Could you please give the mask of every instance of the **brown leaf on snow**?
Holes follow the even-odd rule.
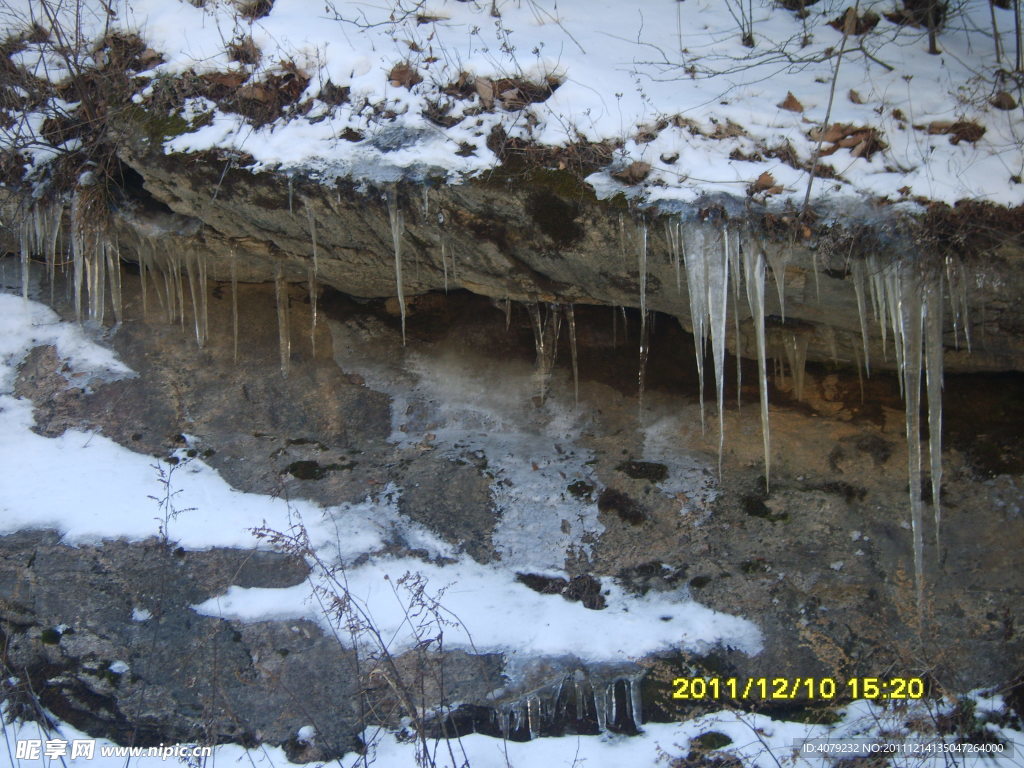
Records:
[[[641,161],[636,161],[624,168],[611,174],[614,178],[625,184],[632,185],[636,184],[644,180],[649,174],[651,170],[651,164]]]
[[[780,103],[777,106],[781,109],[793,112],[802,113],[804,108],[800,101],[791,92],[787,92],[786,98]]]
[[[929,123],[925,128],[930,135],[945,134],[950,133],[954,122],[949,120],[936,120]]]
[[[748,193],[753,194],[771,189],[772,187],[776,186],[774,176],[769,172],[765,171],[760,174],[756,180],[752,183],[748,189]]]
[[[848,94],[848,97],[851,102],[855,104],[864,104],[865,102],[863,98],[857,90],[851,89]]]
[[[977,122],[965,120],[952,121],[948,120],[938,120],[930,122],[927,126],[915,125],[918,130],[926,130],[929,135],[950,135],[950,144],[957,145],[962,141],[977,142],[986,132],[986,128]]]
[[[481,102],[486,109],[492,108],[494,103],[494,88],[493,81],[485,77],[479,77],[474,81],[475,89],[481,100]]]
[[[1017,103],[1012,94],[1007,91],[999,91],[994,95],[990,101],[991,105],[996,108],[1001,110],[1008,111],[1016,108]]]
[[[764,197],[782,193],[785,189],[780,185],[776,184],[776,181],[770,172],[764,171],[758,177],[748,188],[748,195],[754,195],[762,193]]]
[[[395,87],[411,88],[412,86],[422,82],[423,78],[415,68],[409,63],[404,62],[395,65],[389,74],[390,84]]]

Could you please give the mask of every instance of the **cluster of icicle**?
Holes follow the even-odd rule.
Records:
[[[69,261],[72,267],[74,295],[73,304],[77,322],[87,318],[91,323],[102,324],[105,316],[108,292],[115,323],[121,323],[123,316],[119,244],[110,238],[102,216],[97,216],[96,202],[90,194],[91,187],[85,187],[72,198],[69,231],[63,238],[64,206],[62,202],[35,201],[21,219],[20,233],[21,287],[23,297],[28,298],[31,255],[36,254],[44,259],[52,295],[57,270],[66,271]],[[69,242],[70,258],[67,250]]]
[[[73,194],[68,211],[62,201],[35,202],[20,219],[21,292],[27,299],[30,285],[30,262],[33,256],[45,260],[52,303],[57,270],[66,275],[70,267],[73,305],[77,321],[102,325],[109,305],[117,325],[123,320],[120,243],[112,237],[106,214],[98,211],[87,186]],[[153,234],[146,236],[132,236],[130,246],[138,262],[143,319],[148,319],[153,312],[170,324],[191,325],[199,348],[203,348],[208,340],[208,269],[205,257],[191,249],[181,249],[175,237]],[[279,266],[275,280],[281,371],[285,376],[289,373],[291,352],[288,285]],[[318,251],[314,218],[307,204],[312,250],[308,286],[311,308],[311,341],[314,345],[318,315]],[[230,272],[234,361],[238,360],[238,299],[237,256],[233,251],[229,260]]]
[[[884,351],[891,342],[905,404],[908,471],[915,579],[919,607],[923,604],[924,566],[923,504],[921,494],[922,463],[920,413],[923,369],[928,408],[930,472],[936,548],[940,537],[942,464],[941,455],[944,287],[948,289],[955,343],[959,346],[961,334],[970,349],[967,283],[961,264],[948,258],[942,270],[914,259],[884,261],[872,255],[850,265],[859,309],[864,371],[870,375],[868,302],[881,335]],[[743,339],[739,331],[739,302],[746,297],[756,340],[766,482],[770,475],[770,430],[768,408],[766,358],[771,355],[778,363],[780,347],[792,370],[794,395],[801,399],[809,336],[805,333],[784,332],[773,337],[765,329],[765,293],[766,255],[754,237],[742,235],[724,223],[701,223],[685,226],[678,218],[666,221],[666,240],[680,290],[681,272],[685,270],[700,389],[702,428],[704,417],[703,392],[705,348],[710,340],[718,404],[719,426],[719,472],[724,441],[723,419],[725,342],[731,293],[737,346]],[[646,313],[647,225],[640,224],[636,241],[640,271],[640,307]],[[769,258],[784,322],[785,318],[785,253],[780,251]],[[641,336],[641,384],[647,341]],[[828,335],[835,356],[835,331]]]
[[[513,702],[498,705],[472,724],[473,730],[516,741],[529,741],[543,736],[575,733],[600,732],[639,733],[642,723],[642,674],[601,681],[586,677],[582,672],[566,676],[555,683],[536,690]],[[449,724],[443,732],[466,731]]]
[[[887,336],[891,336],[893,352],[899,373],[899,382],[905,402],[905,424],[908,458],[908,476],[916,588],[919,609],[923,602],[924,562],[923,504],[921,494],[922,464],[920,412],[923,368],[928,410],[930,476],[936,550],[940,547],[942,464],[941,456],[944,288],[948,290],[955,344],[959,348],[961,333],[969,351],[971,342],[966,279],[961,264],[948,257],[943,269],[910,260],[882,264],[876,256],[853,264],[852,272],[859,310],[865,369],[870,373],[868,317],[866,292],[870,299],[871,313],[882,334],[883,350],[887,349]]]
[[[741,354],[740,306],[745,301],[755,339],[766,484],[771,470],[767,374],[768,359],[774,359],[778,376],[782,358],[789,364],[795,397],[801,399],[808,334],[765,327],[766,272],[771,268],[785,322],[785,272],[789,254],[779,248],[767,253],[754,235],[721,219],[691,222],[668,216],[664,222],[668,256],[681,293],[685,276],[699,382],[701,429],[705,429],[704,387],[706,351],[710,344],[718,409],[719,473],[722,467],[726,346],[731,306],[737,355]],[[948,259],[944,270],[926,269],[912,259],[884,261],[874,256],[850,263],[859,312],[863,357],[856,365],[870,375],[870,314],[879,328],[884,351],[891,345],[906,406],[906,428],[915,574],[919,599],[923,589],[923,541],[920,430],[922,370],[928,405],[930,470],[937,545],[940,525],[943,314],[944,293],[948,289],[955,343],[971,346],[966,280],[960,264]],[[21,220],[22,293],[28,296],[30,254],[44,256],[52,289],[55,272],[71,263],[75,316],[101,325],[109,298],[116,324],[122,321],[120,253],[89,186],[81,186],[71,199],[68,233],[63,236],[64,203],[35,203]],[[172,239],[152,236],[133,242],[140,269],[143,316],[149,316],[152,293],[166,322],[185,324],[189,303],[197,344],[202,348],[208,338],[206,261],[190,250],[177,251]],[[527,304],[535,339],[538,400],[548,395],[561,326],[568,325],[576,400],[580,391],[573,304]],[[642,221],[630,233],[622,216],[618,225],[622,258],[636,258],[641,316],[639,390],[642,402],[650,330],[647,297],[649,242],[648,224]],[[406,317],[401,248],[405,225],[394,188],[385,195],[394,252],[395,280],[405,342]],[[288,284],[280,265],[275,277],[281,372],[287,376],[291,355]],[[315,344],[319,263],[316,224],[312,206],[304,199],[311,246],[308,286],[311,308],[311,343]],[[234,351],[237,360],[238,326],[236,258],[232,255],[230,266]],[[443,235],[440,242],[446,289],[448,280],[447,245]],[[429,214],[429,194],[424,191],[424,218]],[[512,303],[505,301],[507,319]],[[835,333],[829,339],[835,351]]]

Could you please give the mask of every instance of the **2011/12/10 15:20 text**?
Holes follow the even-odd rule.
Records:
[[[780,677],[725,678],[713,677],[680,677],[674,679],[672,698],[684,700],[748,699],[777,700],[807,699],[832,700],[836,698],[898,700],[922,699],[925,694],[924,679],[916,677],[895,677],[891,678],[855,677],[842,682],[832,678],[798,677],[794,678]]]

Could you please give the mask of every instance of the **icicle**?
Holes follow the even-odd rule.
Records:
[[[121,262],[118,242],[106,244],[107,270],[112,307],[116,325],[120,325],[123,319],[122,287],[121,282]]]
[[[610,727],[619,725],[618,720],[618,712],[616,691],[616,687],[614,681],[607,686],[607,699],[609,703],[608,713],[606,717],[606,721]]]
[[[542,320],[540,304],[532,303],[527,305],[530,316],[535,338],[536,358],[535,368],[537,380],[537,400],[541,405],[545,402],[548,391],[557,350],[557,343],[560,330],[561,316],[558,305],[550,305],[544,318]]]
[[[579,376],[577,346],[576,327],[574,313],[574,305],[570,303],[565,306],[565,311],[568,322],[569,336],[573,371],[574,391],[574,402],[578,407],[579,399]]]
[[[741,289],[742,275],[740,265],[741,255],[740,234],[737,230],[735,246],[731,248],[728,247],[728,233],[726,232],[726,246],[728,251],[729,273],[730,282],[732,286],[732,310],[734,322],[737,409],[742,406],[742,365],[743,353],[739,306],[739,301]]]
[[[423,186],[422,190],[423,202],[423,209],[425,218],[429,217],[429,187]]]
[[[765,268],[764,257],[760,250],[752,247],[744,251],[743,258],[748,304],[754,324],[758,363],[761,419],[765,464],[766,491],[770,482],[770,429],[768,405],[764,304],[765,280]]]
[[[640,731],[643,720],[642,715],[642,706],[641,687],[642,675],[627,681],[630,699],[630,706],[633,724],[636,730]]]
[[[238,293],[237,270],[237,254],[232,247],[230,254],[230,270],[232,313],[233,349],[233,361],[237,364],[238,356]]]
[[[803,401],[803,394],[807,352],[809,339],[805,333],[789,332],[783,335],[783,345],[786,358],[790,368],[793,380],[793,395],[799,401]]]
[[[640,353],[638,375],[638,405],[641,410],[643,407],[643,400],[645,388],[646,368],[649,355],[649,345],[650,325],[643,320],[641,322],[640,349]]]
[[[681,292],[681,263],[682,243],[681,222],[677,219],[667,219],[665,223],[666,233],[666,238],[669,246],[670,256],[674,268],[677,286],[677,292]]]
[[[29,234],[28,221],[23,221],[21,226],[20,243],[20,263],[21,293],[24,300],[27,304],[29,291],[29,274],[30,252]]]
[[[56,281],[57,245],[59,239],[62,221],[63,206],[55,201],[51,208],[51,222],[46,254],[47,271],[50,290],[50,304],[54,304],[54,292]]]
[[[852,273],[858,308],[861,336],[864,354],[864,363],[865,373],[870,376],[869,333],[868,331],[864,290],[864,274],[865,266],[863,261],[859,260],[852,263]]]
[[[595,712],[599,732],[602,733],[606,732],[608,727],[606,693],[604,687],[592,684]]]
[[[692,241],[685,249],[683,254],[685,263],[690,311],[695,347],[695,354],[698,373],[698,383],[702,435],[705,431],[704,404],[704,365],[705,341],[707,334],[706,320],[707,314],[707,281],[705,256],[704,231],[697,225],[691,231]]]
[[[926,385],[928,397],[929,449],[932,496],[935,530],[936,552],[940,550],[942,460],[942,436],[943,342],[942,334],[943,308],[941,277],[937,276],[928,280],[924,293],[925,331],[925,357]]]
[[[185,302],[184,283],[182,275],[181,261],[177,255],[171,255],[172,275],[175,285],[175,294],[178,300],[177,312],[182,331],[185,327]]]
[[[512,303],[510,297],[506,296],[504,304],[505,326],[506,333],[510,330],[512,309]]]
[[[922,501],[920,492],[922,464],[920,440],[920,411],[922,344],[922,306],[920,278],[911,271],[918,268],[917,264],[899,266],[888,269],[889,301],[899,307],[893,318],[894,342],[898,337],[897,350],[899,368],[904,385],[906,433],[908,456],[908,485],[910,498],[915,580],[918,611],[922,612],[924,594]]]
[[[705,252],[707,283],[707,305],[716,381],[716,388],[719,422],[719,474],[721,477],[724,446],[724,383],[725,361],[725,340],[727,324],[728,282],[728,270],[729,264],[727,250],[724,240],[722,249],[715,248],[713,243]],[[727,232],[723,228],[723,236]]]
[[[783,321],[785,320],[785,277],[786,267],[789,260],[789,250],[784,252],[780,249],[774,248],[767,253],[767,261],[771,269],[776,286],[779,300],[780,314]]]
[[[289,175],[287,184],[288,194],[288,200],[289,214],[294,216],[293,203],[293,176]]]
[[[538,738],[540,734],[539,722],[540,718],[540,703],[536,696],[529,696],[526,702],[526,712],[528,724],[528,731],[530,740]]]
[[[201,305],[199,297],[199,293],[202,289],[199,284],[197,269],[195,262],[197,258],[195,254],[191,252],[187,252],[185,258],[185,264],[188,281],[193,313],[193,322],[197,345],[202,350],[204,343],[201,316]]]
[[[288,296],[286,283],[283,276],[282,268],[278,264],[275,281],[275,290],[278,320],[279,340],[280,368],[283,375],[287,376],[290,368],[290,341]]]
[[[387,194],[387,204],[395,255],[395,270],[397,297],[400,309],[403,347],[406,342],[406,310],[402,277],[401,248],[401,240],[404,229],[404,220],[402,212],[397,207],[397,192],[393,189]]]
[[[75,190],[72,198],[71,215],[71,232],[73,267],[74,297],[74,305],[76,321],[82,323],[82,292],[85,269],[84,263],[85,257],[84,227],[81,197],[79,190]]]
[[[967,350],[971,352],[971,342],[967,295],[967,283],[962,264],[951,256],[946,256],[946,271],[954,333],[954,343],[959,350],[959,334],[962,329]]]

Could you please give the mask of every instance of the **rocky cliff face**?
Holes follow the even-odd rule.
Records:
[[[399,293],[389,209],[401,214],[401,288],[405,297],[459,287],[499,300],[641,307],[677,318],[686,331],[693,329],[685,268],[674,260],[671,227],[679,226],[682,250],[697,248],[687,235],[705,229],[713,237],[725,226],[735,247],[763,252],[769,268],[764,313],[805,340],[809,360],[837,360],[853,368],[866,352],[875,368],[895,368],[896,356],[884,350],[879,324],[867,317],[862,328],[862,315],[871,313],[870,275],[895,262],[906,262],[914,272],[956,275],[944,290],[951,297],[964,296],[958,330],[948,308],[944,335],[946,371],[1024,370],[1024,323],[1016,297],[1024,291],[1019,212],[980,205],[951,209],[939,206],[915,213],[890,207],[829,210],[826,205],[802,218],[796,211],[769,211],[744,200],[720,198],[672,211],[640,208],[622,196],[600,201],[575,173],[528,166],[503,167],[463,185],[401,183],[384,188],[343,184],[326,186],[301,176],[248,172],[238,157],[162,155],[128,142],[122,156],[138,177],[133,193],[150,198],[151,211],[163,209],[187,217],[198,230],[179,244],[209,257],[212,273],[226,279],[230,254],[236,253],[240,279],[271,280],[280,267],[291,282],[306,282],[317,250],[317,280],[352,296],[393,297]],[[747,300],[729,306],[728,348],[754,358],[755,329]],[[164,222],[156,231],[166,233],[184,225],[143,210],[129,217],[143,234],[150,222]],[[860,271],[866,306],[859,307],[855,288]],[[963,324],[970,325],[972,348],[968,354]],[[646,248],[642,280],[640,264]]]
[[[321,295],[315,353],[307,334],[311,309],[301,288],[291,289],[292,365],[287,378],[279,373],[274,288],[241,286],[239,361],[234,362],[229,284],[213,281],[209,287],[209,339],[202,350],[176,326],[142,320],[137,278],[124,275],[125,318],[112,344],[140,376],[87,391],[69,388],[53,349],[39,348],[22,365],[17,392],[36,399],[37,430],[53,436],[71,427],[95,427],[126,445],[164,458],[186,431],[209,462],[237,488],[331,504],[360,500],[389,483],[403,490],[398,509],[479,562],[521,568],[522,546],[547,553],[553,534],[524,518],[521,541],[510,539],[502,498],[537,493],[593,504],[597,526],[557,556],[565,580],[523,570],[521,582],[556,599],[601,611],[612,584],[639,600],[688,593],[704,605],[754,621],[763,633],[765,650],[753,656],[728,647],[699,652],[683,647],[616,665],[491,653],[411,653],[397,660],[408,679],[431,681],[442,664],[446,685],[422,693],[424,706],[460,702],[455,713],[428,726],[435,736],[458,728],[529,739],[528,719],[543,714],[542,734],[634,729],[632,709],[597,715],[598,702],[614,687],[621,702],[637,684],[639,719],[670,720],[703,710],[669,699],[671,677],[694,672],[775,677],[927,672],[948,691],[1010,681],[1021,653],[1020,572],[1012,563],[1021,534],[1019,447],[1005,423],[1020,421],[1012,380],[950,377],[947,403],[985,403],[980,409],[948,408],[943,549],[927,548],[927,631],[918,632],[906,507],[906,460],[902,407],[893,377],[875,374],[861,396],[855,375],[812,364],[801,404],[788,377],[773,380],[774,477],[770,493],[764,488],[756,383],[748,368],[741,391],[728,391],[726,453],[720,481],[715,468],[716,430],[702,436],[689,337],[669,323],[655,325],[644,403],[636,402],[637,314],[614,332],[608,310],[581,308],[577,316],[580,416],[588,425],[577,442],[540,449],[528,458],[545,465],[548,453],[592,455],[586,475],[555,477],[559,485],[514,486],[501,474],[500,455],[448,440],[439,413],[458,414],[468,387],[481,387],[503,398],[536,361],[529,314],[514,306],[510,317],[464,291],[419,306],[403,348],[399,317],[382,302],[358,302],[329,292]],[[308,565],[284,556],[235,550],[177,551],[158,540],[69,548],[53,533],[36,531],[0,537],[5,662],[49,710],[89,732],[137,743],[187,739],[285,744],[295,760],[324,759],[353,748],[365,718],[394,725],[407,708],[385,679],[362,680],[345,645],[311,621],[241,621],[198,614],[194,605],[230,587],[284,587],[304,580]],[[512,400],[505,428],[537,433],[573,401],[568,339],[563,333],[546,403]],[[807,716],[798,704],[776,702],[767,709],[778,716]],[[396,536],[386,552],[431,559]],[[311,721],[322,736],[314,747],[295,737]],[[423,384],[439,380],[451,399]]]

